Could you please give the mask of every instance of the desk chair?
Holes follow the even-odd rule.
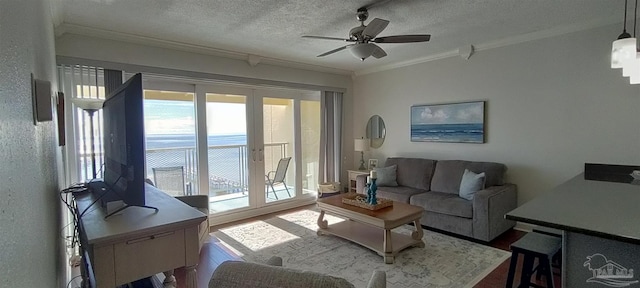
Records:
[[[280,158],[276,171],[269,171],[265,177],[265,181],[267,186],[266,189],[267,196],[268,198],[269,188],[270,187],[277,201],[278,197],[273,186],[279,184],[283,184],[290,198],[291,196],[287,186],[285,182],[285,178],[286,174],[291,158],[291,157]]]

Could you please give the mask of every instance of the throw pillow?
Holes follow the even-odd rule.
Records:
[[[375,170],[377,175],[376,185],[379,186],[398,186],[398,184],[396,180],[396,177],[397,165],[393,165],[391,166],[374,168],[374,172]]]
[[[485,174],[484,172],[477,174],[467,169],[465,169],[460,185],[459,193],[459,197],[463,198],[467,200],[473,200],[474,194],[478,191],[484,189],[485,181]]]

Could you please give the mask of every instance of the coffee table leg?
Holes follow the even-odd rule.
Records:
[[[328,221],[323,219],[324,217],[325,211],[321,210],[317,221],[317,224],[320,229],[317,231],[317,235],[321,235],[321,229],[327,229],[328,227]]]
[[[392,245],[392,239],[391,230],[389,229],[385,229],[384,232],[384,243],[383,241],[384,249],[384,260],[385,264],[393,264],[394,260],[394,256],[392,253],[393,250]]]
[[[424,234],[423,230],[420,224],[420,220],[418,219],[413,221],[415,229],[415,231],[413,231],[411,235],[412,239],[416,240],[420,240],[419,244],[415,245],[418,247],[423,248],[425,247],[425,243],[422,240],[422,238]]]

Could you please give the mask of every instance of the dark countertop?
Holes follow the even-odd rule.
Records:
[[[589,180],[584,180],[584,175],[580,174],[546,193],[524,204],[505,215],[507,219],[574,232],[636,244],[640,244],[640,185]]]

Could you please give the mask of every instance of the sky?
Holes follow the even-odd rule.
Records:
[[[411,114],[412,124],[457,124],[482,123],[484,119],[484,102],[471,102],[467,103],[446,104],[436,105],[431,105],[411,106]]]
[[[147,99],[144,102],[145,134],[195,134],[195,114],[193,102],[179,101],[151,100]],[[246,134],[246,116],[245,105],[240,103],[207,103],[207,131],[209,135],[240,134]]]

